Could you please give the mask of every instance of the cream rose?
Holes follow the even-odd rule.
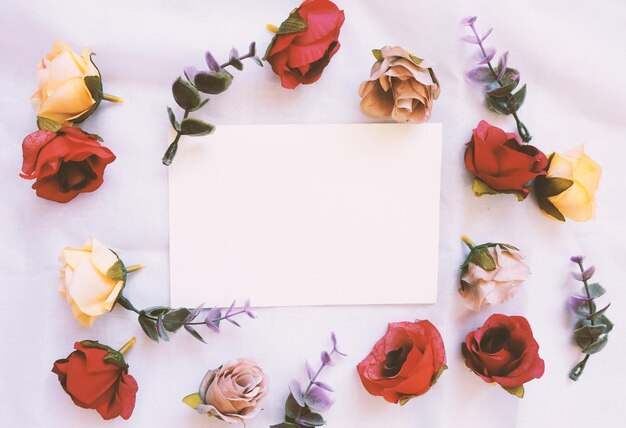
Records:
[[[116,254],[95,239],[91,239],[82,247],[67,247],[62,251],[61,260],[64,265],[61,271],[60,292],[71,306],[74,316],[81,325],[90,327],[96,318],[112,309],[125,284],[126,274],[126,269]]]
[[[431,115],[433,101],[439,97],[440,87],[432,69],[433,63],[416,57],[400,47],[385,46],[381,49],[373,51],[377,61],[372,67],[370,79],[362,83],[359,89],[359,95],[363,98],[360,105],[362,110],[366,115],[377,118],[391,117],[398,122],[404,122],[409,121],[415,123],[427,121]]]
[[[464,239],[471,249],[470,254],[462,268],[461,285],[459,292],[467,307],[476,312],[486,306],[490,306],[506,302],[514,296],[518,287],[530,276],[530,269],[522,262],[523,257],[518,250],[508,244],[486,244],[475,246],[469,240]]]
[[[98,70],[92,62],[90,50],[84,49],[81,57],[73,52],[65,43],[57,41],[53,44],[52,51],[40,61],[38,69],[38,88],[31,98],[31,102],[39,117],[49,119],[62,124],[84,120],[88,116],[89,112],[102,99],[100,75]],[[97,91],[94,95],[86,83],[89,79]]]
[[[263,371],[254,360],[241,358],[229,362],[217,369],[208,371],[201,382],[198,393],[192,394],[184,398],[183,402],[193,408],[200,413],[214,416],[228,423],[242,423],[256,416],[261,410],[261,404],[268,392],[267,380]]]
[[[578,222],[586,221],[593,218],[595,209],[595,195],[598,189],[602,173],[602,167],[584,153],[584,146],[579,146],[563,154],[554,153],[551,158],[544,183],[549,182],[554,178],[568,180],[567,184],[572,183],[566,189],[555,195],[545,195],[550,203],[565,217]]]

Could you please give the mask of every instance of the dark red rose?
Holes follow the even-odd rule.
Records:
[[[495,314],[488,318],[482,327],[468,334],[465,341],[462,345],[462,351],[466,366],[479,376],[486,382],[491,383],[495,382],[516,395],[523,395],[523,384],[531,380],[542,377],[545,367],[544,361],[540,358],[538,352],[539,346],[534,337],[528,321],[524,317]]]
[[[50,200],[62,203],[70,201],[80,193],[95,191],[103,182],[103,176],[106,166],[115,160],[115,155],[107,148],[102,146],[98,141],[98,137],[87,133],[78,128],[72,127],[62,127],[56,132],[45,130],[36,131],[28,135],[22,143],[23,159],[21,177],[27,179],[37,179],[32,187],[38,196]]]
[[[97,342],[89,341],[75,342],[75,350],[65,359],[56,360],[51,371],[57,375],[61,385],[77,406],[88,409],[95,409],[106,420],[120,416],[124,419],[130,418],[134,408],[138,385],[134,378],[128,374],[128,366],[124,361],[121,353]]]
[[[282,87],[292,89],[301,84],[311,84],[319,79],[323,70],[340,47],[338,39],[341,27],[345,19],[344,14],[334,3],[328,0],[305,0],[300,7],[292,11],[288,19],[282,23],[266,52],[265,58],[270,64],[273,70],[281,79]]]
[[[363,385],[370,394],[383,397],[387,402],[404,404],[409,399],[427,392],[445,368],[446,355],[444,345],[440,334],[436,327],[428,321],[408,322],[390,323],[386,333],[375,345],[370,354],[358,364],[357,369]]]
[[[478,188],[475,184],[474,189],[477,194],[490,193],[517,193],[522,199],[528,195],[528,190],[525,186],[538,175],[545,175],[545,169],[548,162],[545,154],[533,146],[526,144],[521,144],[516,134],[512,133],[506,133],[501,129],[491,125],[485,121],[481,121],[473,132],[472,139],[466,146],[465,157],[465,164],[469,172],[496,192]]]

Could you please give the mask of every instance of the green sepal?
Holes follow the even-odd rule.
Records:
[[[107,270],[106,276],[110,279],[116,281],[122,281],[126,282],[127,274],[127,270],[125,266],[122,261],[118,258],[116,262]]]
[[[84,76],[84,82],[89,91],[92,98],[95,102],[91,107],[77,118],[70,121],[76,123],[81,123],[86,119],[97,109],[100,104],[102,100],[104,95],[103,88],[100,71],[99,70],[93,61],[92,58],[94,54],[92,53],[90,56],[90,61],[94,66],[98,72],[97,76]]]
[[[182,402],[190,407],[195,410],[199,405],[204,404],[205,404],[201,398],[199,393],[194,393],[183,397]]]
[[[42,130],[46,130],[54,132],[58,132],[61,127],[62,129],[63,125],[51,119],[43,117],[38,116],[37,119],[37,125],[38,129]]]
[[[94,348],[101,349],[107,351],[107,353],[103,359],[107,363],[116,365],[122,369],[126,370],[129,366],[125,361],[123,355],[118,351],[96,341],[85,340],[80,342],[83,347],[90,348]]]
[[[502,386],[503,389],[513,395],[519,398],[523,398],[525,392],[523,384],[518,386],[514,387],[506,387]]]
[[[517,247],[508,244],[500,243],[492,243],[491,242],[478,245],[473,247],[464,262],[460,267],[460,269],[465,269],[471,262],[485,270],[490,271],[496,268],[495,261],[487,249],[498,246],[504,250],[509,250],[520,251]]]
[[[417,65],[419,65],[422,61],[423,63],[423,59],[418,57],[411,54],[409,54],[409,56],[413,62]]]
[[[560,184],[561,188],[565,183],[560,181],[550,184],[546,181],[552,178],[541,175],[535,178],[534,183],[534,191],[535,197],[539,206],[544,212],[558,221],[565,222],[565,218],[555,205],[548,200],[548,195],[545,193],[552,193],[549,190],[556,191]],[[548,171],[554,156],[554,152],[548,156],[548,162],[545,171]],[[560,192],[553,195],[550,196],[557,196]]]
[[[518,201],[522,201],[527,197],[522,192],[516,191],[499,191],[492,188],[487,184],[483,181],[476,177],[475,177],[472,185],[472,189],[475,195],[479,197],[483,195],[510,194],[515,195]]]
[[[275,35],[272,39],[266,50],[263,60],[267,60],[278,35],[288,34],[300,32],[307,30],[309,24],[299,15],[298,11],[299,7],[295,9],[293,9],[289,16],[286,20],[282,22]]]
[[[383,59],[383,57],[381,49],[372,49],[372,53],[376,60],[378,61],[382,61]]]

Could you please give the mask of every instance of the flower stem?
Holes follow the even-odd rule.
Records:
[[[136,341],[136,337],[132,337],[127,343],[120,348],[119,352],[123,355],[127,352],[132,348]]]
[[[106,101],[117,103],[121,103],[125,101],[121,98],[110,94],[106,94],[106,93],[102,95],[102,99]]]
[[[142,263],[133,265],[126,267],[127,274],[128,273],[134,272],[141,269],[145,267],[146,266]]]
[[[179,130],[176,130],[177,134],[175,138],[166,151],[162,159],[162,163],[167,166],[171,165],[178,149],[178,143],[182,134]],[[183,120],[187,118],[190,112],[189,110],[185,110]]]
[[[474,248],[475,246],[474,242],[466,235],[462,235],[461,240],[467,245],[470,250]]]
[[[587,279],[583,276],[584,272],[584,267],[582,261],[581,261],[576,263],[580,266],[579,267],[581,272],[582,279],[584,286],[586,295],[588,299],[587,304],[588,302],[588,306],[589,314],[592,314],[594,311],[593,304],[589,288]],[[594,321],[595,320],[591,319],[591,324],[594,325]]]
[[[507,107],[510,113],[514,117],[517,126],[518,132],[520,136],[524,142],[529,142],[532,138],[527,128],[523,123],[518,116],[516,111],[512,111],[510,104],[513,96],[509,93],[506,97]],[[484,48],[480,37],[473,23],[470,26],[478,43],[478,45],[482,53],[484,58],[488,57]],[[487,65],[499,86],[502,87],[504,86],[503,82],[498,78],[498,74],[495,70],[491,64],[491,61],[487,61]]]

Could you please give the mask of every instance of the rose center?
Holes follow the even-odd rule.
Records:
[[[80,190],[87,186],[89,182],[97,177],[89,165],[86,161],[70,161],[62,163],[58,170],[57,177],[60,189],[64,194],[72,190]]]
[[[406,360],[408,354],[412,346],[406,346],[406,345],[398,348],[387,353],[385,359],[385,363],[382,369],[382,373],[384,377],[392,377],[397,375],[400,371],[402,367]]]
[[[494,328],[487,331],[483,337],[480,344],[481,350],[488,353],[495,353],[501,350],[508,342],[510,338],[510,333],[508,329],[504,328]]]

